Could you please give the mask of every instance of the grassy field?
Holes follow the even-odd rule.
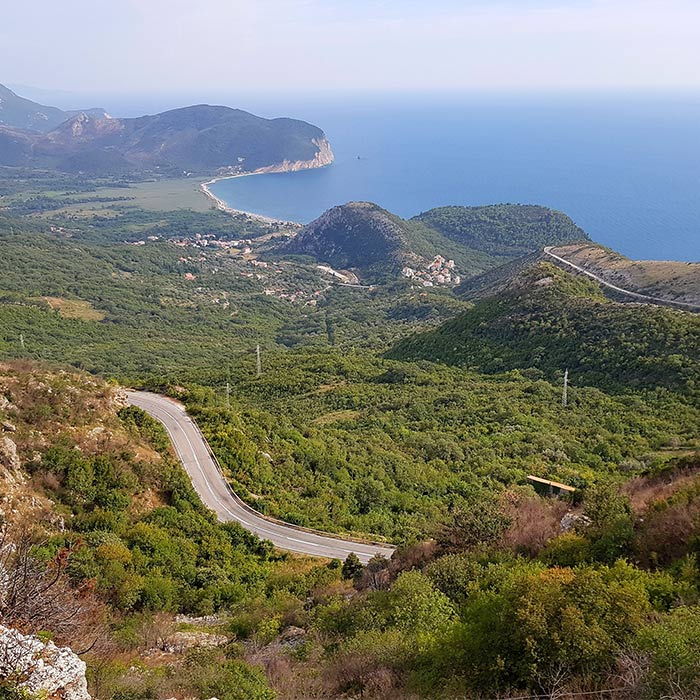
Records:
[[[133,185],[127,190],[119,188],[111,189],[107,188],[99,190],[99,196],[104,197],[113,196],[117,197],[124,196],[134,197],[133,205],[152,211],[170,211],[180,209],[191,209],[195,211],[205,212],[212,209],[212,203],[200,190],[200,179],[193,179],[183,178],[174,180],[166,180],[138,183]]]
[[[175,211],[181,209],[188,209],[197,212],[208,212],[214,208],[212,203],[200,190],[201,178],[181,178],[140,182],[124,186],[98,186],[92,191],[77,191],[70,181],[64,190],[26,187],[0,198],[0,207],[5,206],[13,207],[40,197],[42,201],[41,210],[46,213],[86,218],[96,215],[103,217],[114,215],[115,211],[126,206],[151,211]],[[55,207],[51,204],[55,199]]]
[[[556,247],[555,252],[567,260],[592,272],[609,282],[625,289],[653,296],[700,304],[700,263],[691,263],[668,261],[639,261],[631,260],[611,250],[592,244]]]
[[[199,189],[200,179],[183,179],[151,181],[133,184],[127,188],[118,187],[112,188],[100,188],[95,192],[94,199],[101,200],[114,198],[115,202],[121,206],[125,204],[151,211],[172,211],[180,209],[188,209],[200,212],[207,212],[213,208],[212,203]],[[98,211],[102,215],[115,206],[109,201],[95,201],[94,205],[81,202],[73,206],[64,207],[60,211],[73,214],[82,213],[88,215],[94,211]],[[76,199],[85,199],[86,195],[76,195]],[[129,197],[128,201],[123,201],[123,197]]]
[[[53,309],[57,311],[64,318],[88,321],[102,321],[105,317],[104,313],[94,308],[88,301],[45,296],[40,298],[44,301]]]

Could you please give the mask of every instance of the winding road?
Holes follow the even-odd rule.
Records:
[[[390,558],[395,549],[389,545],[357,542],[338,538],[318,532],[288,524],[262,515],[246,504],[231,488],[224,476],[209,446],[195,422],[191,419],[182,405],[161,395],[139,391],[129,391],[128,404],[139,407],[163,424],[169,435],[176,453],[189,476],[196,491],[205,505],[213,511],[221,522],[235,521],[262,539],[271,541],[278,548],[300,554],[343,560],[352,552],[365,564],[375,555],[380,554]]]
[[[653,304],[668,305],[688,310],[700,311],[700,305],[655,297],[646,295],[619,287],[608,282],[599,276],[582,267],[575,264],[552,252],[552,246],[548,246],[543,249],[544,254],[569,267],[585,275],[603,285],[615,291],[639,300],[639,301]]]

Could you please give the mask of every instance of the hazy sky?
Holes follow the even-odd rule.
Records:
[[[120,93],[243,90],[405,90],[530,89],[700,88],[700,0],[35,0],[26,3],[3,0],[0,15],[0,82],[79,92]]]

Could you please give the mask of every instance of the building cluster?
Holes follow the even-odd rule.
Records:
[[[422,269],[416,269],[406,266],[403,268],[401,273],[403,277],[413,280],[425,287],[453,285],[458,285],[461,281],[461,277],[457,273],[454,260],[448,260],[438,254],[429,265]]]
[[[332,284],[360,286],[360,279],[350,271],[338,271],[327,265],[317,265],[317,270],[322,276],[320,288],[303,288],[309,284],[298,284],[293,263],[266,261],[257,259],[253,251],[254,242],[250,239],[224,240],[217,238],[215,234],[198,234],[181,238],[169,238],[161,236],[150,236],[129,243],[139,247],[158,240],[183,249],[178,261],[183,264],[206,265],[207,273],[228,272],[261,284],[264,295],[295,304],[315,307]],[[230,303],[225,297],[220,298],[208,288],[196,287],[194,291],[205,296],[212,302],[228,308]],[[202,274],[184,270],[181,274],[186,282],[197,282]]]
[[[227,250],[232,249],[236,249],[245,255],[249,254],[252,250],[252,239],[239,239],[225,240],[217,238],[215,234],[196,234],[194,238],[190,238],[177,240],[171,240],[168,242],[181,247],[185,247],[189,246],[203,248],[217,248]]]

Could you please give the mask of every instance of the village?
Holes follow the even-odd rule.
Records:
[[[454,260],[448,260],[438,254],[429,265],[423,269],[416,269],[406,266],[403,268],[401,273],[403,277],[415,281],[424,287],[443,286],[455,286],[461,283],[461,277],[457,274]]]
[[[154,235],[129,243],[136,246],[143,246],[149,243],[165,243],[184,250],[178,262],[195,266],[216,263],[208,272],[215,273],[224,271],[259,283],[265,296],[294,304],[317,306],[324,293],[333,286],[373,289],[373,285],[365,285],[356,274],[349,270],[337,270],[327,264],[317,264],[313,267],[314,275],[310,277],[311,268],[305,268],[307,273],[302,280],[299,275],[301,268],[299,264],[291,261],[267,261],[258,259],[255,249],[268,242],[270,237],[257,238],[223,239],[212,233],[198,233],[193,236],[168,238]],[[402,277],[423,287],[457,286],[461,280],[454,261],[437,254],[432,261],[421,267],[404,266],[400,273]],[[229,306],[226,296],[211,295],[210,302],[221,305],[225,308]],[[182,277],[189,282],[195,282],[202,273],[187,270]],[[196,287],[198,294],[206,294],[207,290],[203,287]],[[292,237],[292,233],[278,233],[276,237]],[[193,254],[184,254],[189,250]]]

